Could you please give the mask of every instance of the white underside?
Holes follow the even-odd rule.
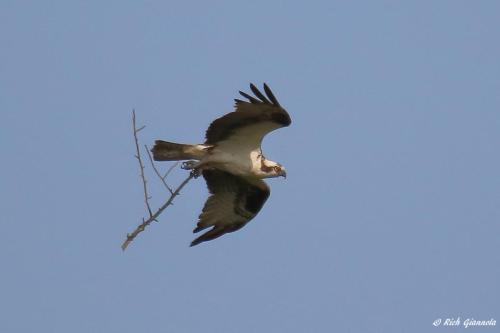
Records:
[[[218,146],[213,149],[205,157],[200,160],[200,166],[209,168],[212,167],[243,177],[255,176],[259,177],[261,170],[260,171],[261,163],[261,153],[260,149],[249,152],[221,149]]]
[[[200,168],[207,168],[212,167],[229,172],[235,175],[246,177],[264,178],[270,176],[261,170],[262,158],[261,143],[264,135],[271,131],[280,127],[279,125],[271,122],[265,122],[239,129],[226,140],[219,142],[202,157],[199,164]],[[277,163],[267,160],[265,164],[275,164]],[[203,145],[197,145],[201,147],[207,147]]]

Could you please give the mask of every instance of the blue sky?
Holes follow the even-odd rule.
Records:
[[[499,3],[492,1],[346,1],[288,2],[284,1],[138,2],[108,1],[0,1],[0,92],[2,161],[1,165],[0,332],[423,332],[446,329],[431,326],[437,318],[499,319],[500,187],[500,43]],[[148,146],[156,139],[201,143],[207,125],[231,109],[238,90],[248,90],[248,84],[267,82],[294,119],[291,127],[271,133],[263,145],[267,157],[285,164],[289,178],[268,180],[273,193],[261,213],[241,231],[190,249],[191,233],[208,192],[202,179],[191,182],[158,222],[138,237],[124,254],[120,244],[145,213],[131,130],[131,111],[135,108],[139,124],[146,125],[139,139]],[[167,195],[152,172],[148,170],[153,206],[158,207]],[[186,176],[179,169],[169,180],[174,186]]]

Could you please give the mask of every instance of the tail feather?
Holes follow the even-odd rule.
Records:
[[[196,145],[186,144],[181,144],[164,141],[160,140],[155,140],[155,146],[151,150],[154,160],[159,161],[166,161],[187,160],[194,159],[198,160],[202,158],[209,147],[208,145],[194,144]]]

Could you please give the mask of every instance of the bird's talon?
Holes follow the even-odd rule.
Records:
[[[200,175],[201,174],[199,169],[192,169],[191,172],[191,174],[195,179],[199,177]]]
[[[194,161],[187,161],[182,163],[181,168],[185,170],[191,170],[195,168],[196,164],[196,162]]]

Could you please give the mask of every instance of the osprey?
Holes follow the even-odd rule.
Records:
[[[235,111],[222,116],[211,123],[206,132],[206,141],[202,144],[181,144],[157,140],[151,151],[155,161],[191,160],[183,163],[183,168],[192,170],[198,174],[201,172],[206,182],[210,195],[205,204],[196,227],[193,232],[196,233],[207,228],[212,228],[194,240],[191,246],[220,237],[224,234],[238,230],[256,216],[270,195],[270,187],[261,179],[281,176],[286,177],[285,168],[280,164],[265,158],[261,148],[263,137],[271,131],[291,124],[290,116],[280,104],[268,86],[264,83],[264,90],[267,97],[252,84],[249,85],[255,97],[241,91],[239,93],[249,101],[235,99]]]

